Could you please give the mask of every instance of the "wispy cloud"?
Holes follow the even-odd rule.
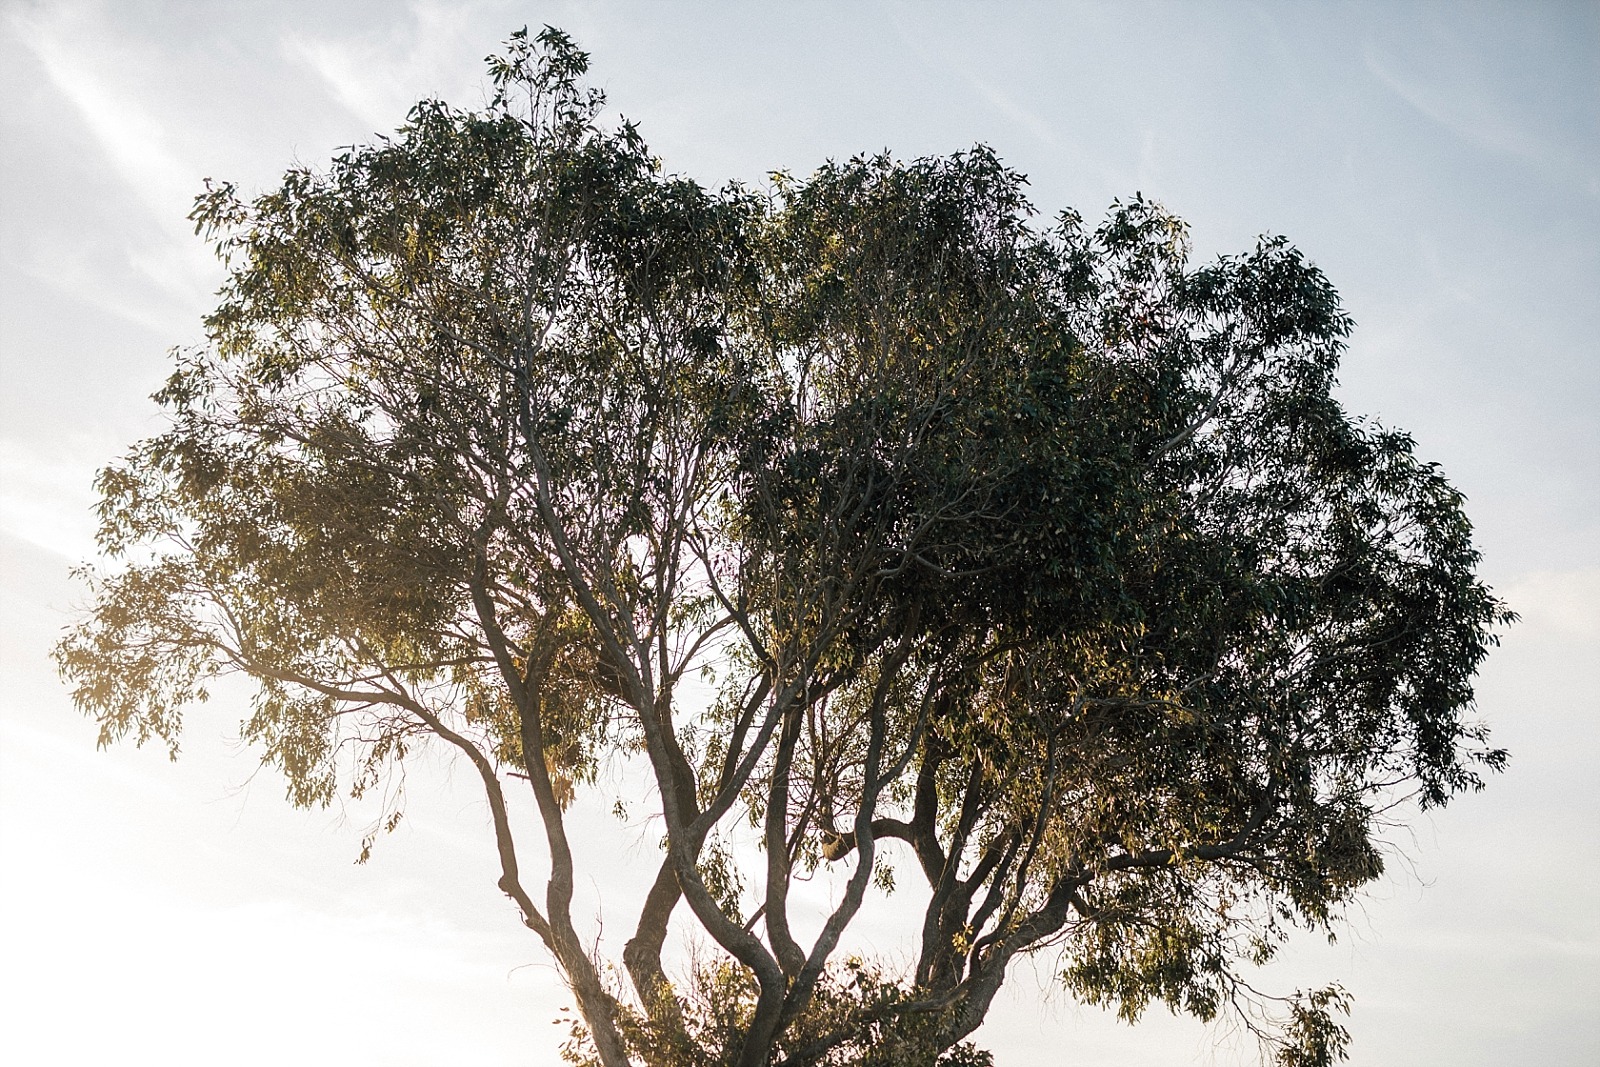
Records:
[[[1061,142],[1052,125],[1035,112],[1018,103],[1011,97],[970,70],[958,65],[953,65],[953,69],[984,99],[999,113],[1034,136],[1043,143],[1053,148],[1061,148]]]
[[[1544,570],[1525,574],[1496,591],[1522,616],[1522,627],[1536,631],[1543,637],[1578,641],[1591,646],[1600,641],[1600,567],[1570,570]]]
[[[1061,149],[1062,143],[1054,126],[1040,115],[1022,104],[976,72],[972,66],[956,57],[947,49],[935,49],[917,33],[910,20],[903,16],[903,8],[895,4],[884,9],[889,21],[901,39],[922,64],[944,75],[953,74],[967,85],[1001,115],[1053,149]]]
[[[109,251],[102,242],[89,238],[89,229],[66,243],[35,243],[19,265],[26,275],[102,310],[164,332],[179,312],[188,315],[203,302],[214,284],[215,262],[194,237],[185,218],[201,181],[201,168],[174,147],[182,138],[157,118],[136,91],[108,76],[106,72],[138,70],[140,58],[92,31],[94,7],[15,8],[9,15],[12,30],[37,62],[49,84],[69,106],[101,154],[98,162],[92,153],[80,161],[85,177],[109,173],[133,196],[127,207],[145,207],[146,240],[119,249],[121,264],[143,283],[132,288],[106,275],[104,266],[91,261]]]
[[[167,340],[191,332],[195,311],[204,305],[216,264],[186,233],[170,241],[126,246],[116,261],[131,270],[141,284],[128,285],[96,257],[97,249],[80,245],[39,245],[29,249],[25,257],[18,256],[17,271],[39,284],[70,296],[73,301],[136,325]]]
[[[374,56],[381,53],[376,48],[369,52],[350,43],[290,37],[283,44],[289,58],[304,65],[321,78],[337,102],[377,131],[396,126],[404,108],[404,93],[395,89],[395,79],[374,64]]]
[[[427,84],[457,69],[456,52],[467,41],[462,27],[472,21],[464,17],[460,6],[423,2],[410,5],[410,18],[396,26],[387,38],[345,39],[333,40],[290,34],[281,43],[286,58],[308,68],[323,81],[336,102],[378,131],[396,128],[419,95],[437,92],[440,86]]]
[[[37,59],[53,87],[71,104],[117,174],[163,219],[170,218],[174,205],[186,206],[199,185],[196,170],[171,149],[166,129],[128,93],[108,83],[99,72],[111,65],[97,61],[82,44],[82,37],[65,24],[66,17],[30,16],[15,11],[11,17],[19,38]]]
[[[92,482],[96,464],[80,456],[106,454],[86,447],[66,453],[43,454],[15,440],[0,439],[0,530],[76,563],[95,554]]]
[[[1591,166],[1584,166],[1568,152],[1539,137],[1522,124],[1507,116],[1478,86],[1463,78],[1446,85],[1401,74],[1396,60],[1382,56],[1369,44],[1363,51],[1364,64],[1373,77],[1414,111],[1471,145],[1490,153],[1522,160],[1574,184],[1592,197],[1600,193],[1600,177]]]

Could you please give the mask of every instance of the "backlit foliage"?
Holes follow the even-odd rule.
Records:
[[[1104,223],[1035,218],[1021,179],[984,148],[935,159],[852,158],[759,192],[665,176],[633,127],[608,123],[573,42],[549,29],[491,60],[494,100],[476,113],[425,100],[397,133],[249,200],[225,183],[207,188],[192,216],[229,268],[203,347],[182,353],[159,399],[171,426],[103,471],[94,609],[57,649],[62,670],[103,739],[176,744],[183,715],[221,674],[255,681],[244,731],[303,806],[382,788],[415,751],[443,745],[471,765],[490,807],[503,889],[555,958],[579,1005],[571,1059],[602,1064],[984,1064],[967,1043],[1016,958],[1049,949],[1067,990],[1133,1020],[1153,1001],[1204,1019],[1235,1014],[1291,1067],[1333,1063],[1347,1047],[1337,986],[1274,1002],[1243,979],[1297,927],[1326,931],[1382,867],[1382,814],[1404,796],[1439,805],[1505,760],[1470,719],[1471,679],[1505,613],[1481,583],[1461,497],[1400,433],[1353,420],[1330,395],[1349,322],[1326,278],[1282,239],[1196,267],[1181,222],[1142,197],[1113,205]],[[618,968],[597,959],[574,927],[566,812],[610,756],[652,774],[666,848]],[[865,897],[890,888],[925,916],[904,974],[839,948]],[[808,944],[794,931],[789,889],[815,871],[833,872],[836,903]],[[716,947],[686,973],[669,973],[662,952],[674,920]],[[516,826],[505,797],[531,790],[539,824]],[[537,895],[518,851],[537,846],[548,877]],[[704,667],[720,685],[710,705],[686,695]],[[760,850],[729,842],[753,826]]]

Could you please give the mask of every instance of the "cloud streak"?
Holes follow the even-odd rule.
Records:
[[[314,72],[341,106],[379,132],[396,128],[420,94],[435,93],[439,87],[426,85],[460,66],[451,62],[458,45],[464,43],[460,5],[446,6],[434,3],[411,4],[409,20],[390,33],[390,40],[334,40],[290,34],[283,38],[282,48],[285,58]],[[403,42],[396,46],[396,36]]]
[[[1373,78],[1417,113],[1464,142],[1490,154],[1518,159],[1553,174],[1585,191],[1591,197],[1600,196],[1600,177],[1556,146],[1551,145],[1501,113],[1476,84],[1454,85],[1449,90],[1397,74],[1392,61],[1382,57],[1370,44],[1362,52],[1364,65]]]
[[[53,24],[14,13],[12,22],[20,39],[40,64],[54,89],[72,106],[118,176],[145,201],[159,219],[171,219],[174,205],[187,206],[199,184],[196,169],[168,147],[166,130],[127,93],[108,84],[97,72],[112,64],[94,61],[80,48],[69,47],[61,23],[71,15],[58,17]]]
[[[194,238],[185,217],[201,184],[201,166],[173,148],[174,135],[148,108],[138,92],[107,78],[104,71],[138,69],[140,58],[125,49],[119,51],[87,27],[89,9],[69,5],[44,14],[13,11],[8,19],[17,38],[34,57],[49,84],[70,109],[101,154],[105,165],[96,167],[93,155],[73,160],[85,180],[92,183],[97,172],[112,175],[145,210],[146,239],[119,247],[121,264],[146,285],[129,288],[124,282],[106,276],[102,266],[89,262],[110,249],[80,242],[65,247],[36,242],[19,264],[25,274],[84,303],[161,333],[166,332],[179,313],[187,315],[203,304],[212,286],[215,268],[212,258]]]

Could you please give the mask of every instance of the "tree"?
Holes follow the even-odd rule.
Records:
[[[228,184],[208,186],[192,216],[229,268],[205,347],[185,352],[161,393],[171,426],[100,473],[100,545],[116,566],[91,572],[93,611],[57,648],[61,670],[102,738],[177,743],[183,713],[224,673],[256,684],[244,730],[302,806],[376,789],[425,744],[454,750],[482,781],[506,894],[558,964],[582,1015],[569,1056],[602,1065],[985,1063],[969,1037],[1018,957],[1055,950],[1069,991],[1135,1019],[1152,1000],[1205,1019],[1235,1011],[1284,1064],[1327,1064],[1344,1056],[1338,986],[1274,1000],[1244,979],[1297,925],[1333,933],[1343,906],[1380,873],[1384,820],[1407,797],[1438,806],[1505,762],[1469,714],[1472,675],[1508,614],[1481,583],[1461,498],[1402,434],[1353,421],[1330,395],[1349,322],[1325,277],[1282,240],[1192,268],[1182,223],[1145,199],[1121,203],[1092,231],[1072,212],[1038,226],[1020,177],[985,148],[937,159],[855,158],[757,192],[665,176],[631,125],[605,125],[583,52],[551,29],[489,61],[496,95],[477,113],[420,102],[394,138],[354,149],[247,202]],[[574,923],[568,807],[613,758],[652,776],[666,832],[659,869],[614,971],[585,946]],[[867,895],[892,889],[891,854],[920,874],[926,906],[914,966],[905,974],[840,949]],[[790,889],[808,870],[838,883],[837,904],[801,935]],[[674,968],[663,955],[675,920],[711,939],[712,957]],[[517,824],[506,796],[530,790],[538,826]],[[542,845],[543,895],[526,874],[528,836]],[[717,698],[696,702],[688,678],[714,672]]]

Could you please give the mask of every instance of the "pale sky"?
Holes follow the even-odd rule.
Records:
[[[1390,869],[1335,946],[1301,940],[1257,984],[1280,992],[1340,980],[1355,997],[1353,1064],[1404,1067],[1600,1063],[1600,727],[1593,680],[1600,659],[1600,4],[1208,3],[1165,4],[132,2],[0,2],[0,894],[0,1062],[34,1065],[522,1065],[552,1062],[565,996],[538,946],[494,888],[491,841],[473,783],[441,758],[413,770],[407,823],[356,868],[365,811],[296,812],[236,740],[240,694],[224,693],[191,717],[181,759],[125,747],[98,753],[45,655],[84,597],[67,571],[92,554],[92,471],[159,424],[151,401],[173,346],[195,344],[221,273],[183,218],[207,175],[263,190],[285,170],[393,128],[423,95],[472,106],[484,100],[482,57],[519,26],[560,25],[593,55],[593,76],[671,169],[713,185],[887,147],[904,158],[986,144],[1027,175],[1043,216],[1071,205],[1093,221],[1113,198],[1143,191],[1190,221],[1198,257],[1246,249],[1260,232],[1284,233],[1330,276],[1357,322],[1341,381],[1349,408],[1407,430],[1468,496],[1489,581],[1523,617],[1480,675],[1479,711],[1514,757],[1506,775],[1392,836]],[[1005,1067],[1061,1062],[1083,1067],[1256,1062],[1248,1042],[1154,1010],[1135,1028],[1051,994],[1049,961],[1015,977],[978,1038]],[[624,847],[593,848],[586,900],[594,929],[625,927],[638,870],[653,866],[655,829],[618,827],[603,812],[634,786],[620,771],[578,818]],[[867,917],[861,943],[894,951],[893,903]]]

